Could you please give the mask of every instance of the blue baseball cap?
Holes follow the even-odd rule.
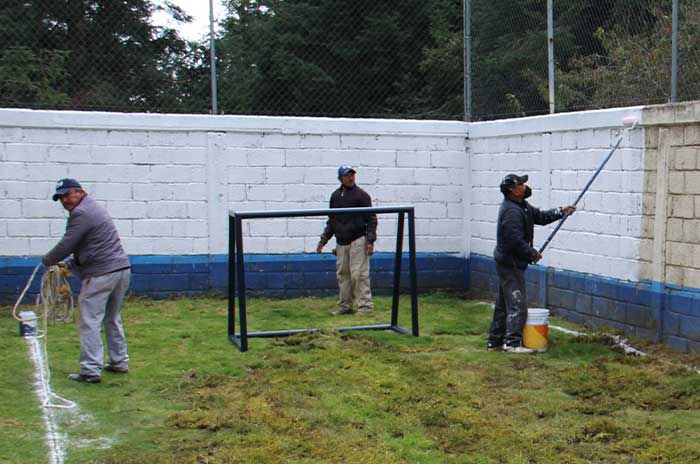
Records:
[[[56,182],[56,190],[53,196],[53,201],[57,201],[60,197],[66,193],[71,189],[78,189],[83,190],[82,185],[75,179],[69,178],[65,178],[60,180]]]
[[[343,165],[338,168],[338,176],[340,177],[346,175],[351,172],[356,173],[355,169],[352,167],[348,165]]]

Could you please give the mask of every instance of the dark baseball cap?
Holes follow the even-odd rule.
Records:
[[[519,176],[515,174],[507,174],[502,180],[500,184],[500,188],[502,193],[506,194],[518,185],[527,183],[528,179],[528,175]]]
[[[338,176],[340,177],[346,175],[351,172],[356,174],[356,170],[352,167],[348,165],[343,165],[338,168]]]
[[[65,178],[60,180],[56,184],[56,190],[53,196],[53,201],[57,201],[60,197],[72,189],[78,189],[83,190],[82,185],[75,179],[69,178]]]

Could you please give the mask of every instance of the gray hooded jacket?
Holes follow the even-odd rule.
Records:
[[[70,212],[64,236],[57,245],[42,258],[42,263],[47,267],[55,264],[72,254],[72,259],[67,262],[68,266],[75,269],[82,279],[103,275],[130,267],[129,259],[123,248],[117,231],[111,218],[106,210],[95,202],[92,198],[86,195],[74,209]]]

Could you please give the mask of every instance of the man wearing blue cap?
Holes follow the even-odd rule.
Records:
[[[45,266],[59,265],[73,269],[80,275],[81,287],[79,298],[80,318],[79,323],[80,345],[80,373],[68,375],[70,380],[88,383],[100,383],[104,357],[104,349],[100,332],[104,324],[109,360],[104,370],[119,373],[127,373],[129,359],[124,331],[120,315],[122,303],[130,284],[130,262],[123,248],[115,226],[109,214],[88,195],[77,180],[68,178],[58,180],[53,200],[60,200],[62,205],[69,213],[65,234],[58,244],[41,259]]]
[[[336,274],[339,287],[339,300],[337,309],[333,313],[334,315],[349,314],[353,312],[353,308],[356,304],[359,314],[365,314],[373,310],[369,273],[369,258],[374,252],[374,243],[376,239],[377,219],[376,214],[330,215],[316,250],[319,254],[327,242],[335,235],[337,246],[335,251],[336,257]],[[332,193],[330,200],[330,208],[372,207],[371,195],[355,184],[355,168],[345,165],[338,168],[338,178],[341,183],[340,187]]]

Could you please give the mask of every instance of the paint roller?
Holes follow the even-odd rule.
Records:
[[[617,141],[606,157],[604,159],[577,198],[573,205],[576,206],[600,173],[606,164],[618,148],[626,132],[635,128],[638,122],[637,118],[633,116],[628,116],[623,118],[623,124],[626,128],[621,134]],[[570,215],[564,214],[557,225],[538,251],[541,255],[545,249]]]

